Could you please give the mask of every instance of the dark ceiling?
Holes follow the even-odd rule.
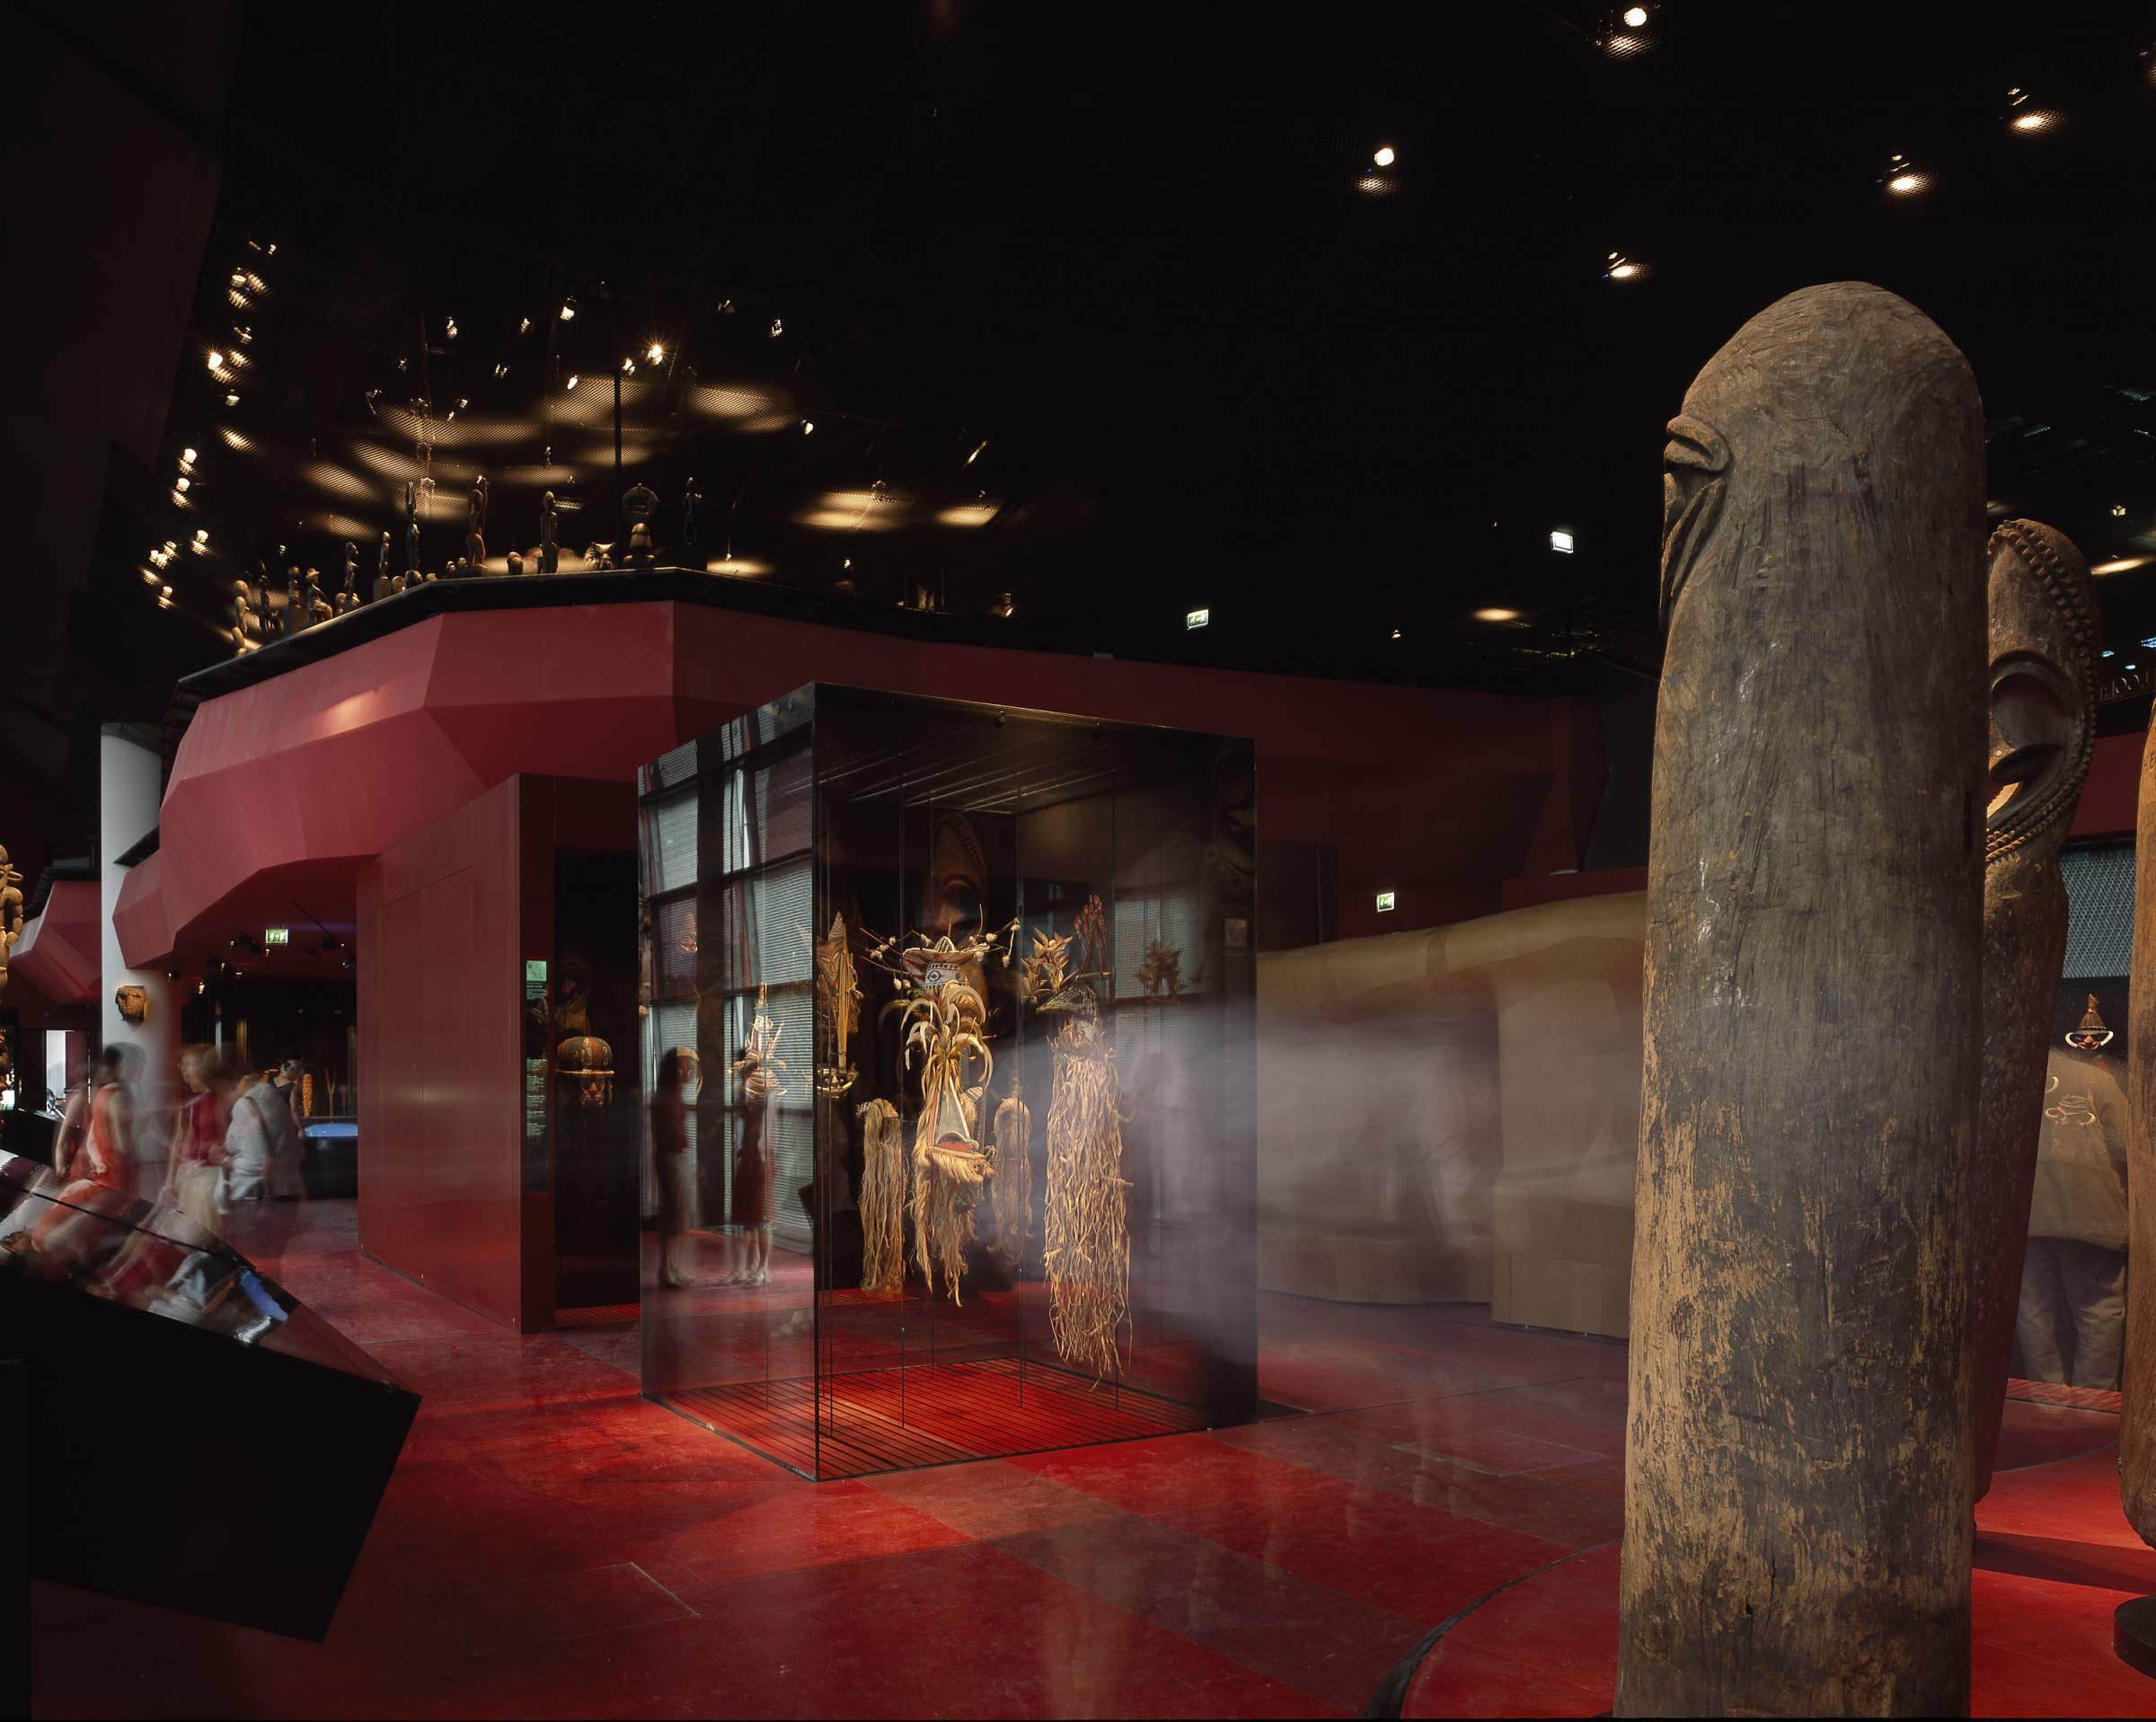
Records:
[[[1604,685],[1614,665],[1652,676],[1661,428],[1697,367],[1751,313],[1793,287],[1844,276],[1877,280],[1924,307],[1972,358],[1990,411],[1994,506],[2059,524],[2100,564],[2156,554],[2156,366],[2147,305],[2156,61],[2108,10],[1658,4],[1632,29],[1615,8],[1521,4],[1103,11],[947,1],[879,7],[375,5],[329,29],[316,8],[257,6],[246,16],[223,120],[187,122],[224,171],[155,481],[105,522],[91,585],[130,622],[103,642],[129,658],[153,717],[174,676],[220,656],[229,582],[260,559],[341,578],[343,541],[361,543],[364,583],[409,479],[432,478],[423,560],[438,567],[460,552],[472,479],[489,476],[491,553],[535,545],[541,490],[562,499],[566,547],[618,538],[613,382],[622,375],[622,483],[657,490],[661,554],[789,585],[982,615],[1001,599],[1102,652],[1545,693]],[[2102,583],[2117,669],[2156,629],[2155,562]],[[143,578],[144,551],[199,530],[211,553],[172,558],[169,613]],[[186,446],[199,451],[183,505],[164,490]],[[49,12],[84,54],[110,49]],[[692,548],[681,499],[702,493]]]

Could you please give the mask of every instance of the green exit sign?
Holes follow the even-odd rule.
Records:
[[[1375,901],[1376,912],[1381,913],[1393,912],[1396,905],[1395,893],[1391,890],[1375,893]]]
[[[1195,630],[1209,626],[1210,614],[1209,608],[1199,608],[1188,611],[1186,617],[1186,630]]]
[[[271,927],[265,929],[263,943],[267,946],[281,946],[289,944],[289,929],[286,927]]]

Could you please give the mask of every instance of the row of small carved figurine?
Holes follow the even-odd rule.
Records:
[[[483,534],[487,508],[487,481],[482,476],[471,492],[464,553],[439,573],[420,570],[416,489],[408,483],[405,500],[405,570],[390,572],[391,533],[382,533],[371,593],[359,589],[358,545],[346,542],[343,585],[332,599],[323,592],[318,570],[288,568],[284,605],[273,613],[269,572],[259,569],[256,579],[233,582],[234,644],[242,654],[411,587],[444,579],[480,578],[488,556]],[[658,498],[640,483],[623,499],[623,508],[632,523],[627,547],[597,542],[587,547],[583,572],[654,567],[649,520]],[[508,576],[558,573],[557,503],[550,490],[542,499],[539,546],[530,557],[511,551],[505,561]]]

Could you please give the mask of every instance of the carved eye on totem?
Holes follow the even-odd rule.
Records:
[[[2064,766],[2076,738],[2080,703],[2063,675],[2048,659],[2029,652],[2016,650],[1993,661],[1990,686],[1991,728],[1986,826],[1995,829],[2013,818],[2018,805],[2040,799],[2053,779]]]
[[[1660,587],[1660,617],[1665,630],[1669,625],[1676,602],[1700,550],[1719,513],[1724,484],[1720,476],[1729,465],[1729,450],[1719,432],[1701,420],[1682,415],[1669,422],[1665,454],[1663,543]]]

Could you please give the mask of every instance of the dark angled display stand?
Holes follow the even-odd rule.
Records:
[[[2156,1679],[2156,1595],[2144,1595],[2120,1604],[2114,1612],[2114,1647],[2120,1659],[2143,1674]]]
[[[642,1292],[645,1393],[810,1478],[839,1477],[1234,1424],[1255,1415],[1253,787],[1248,743],[1220,737],[816,684],[669,753],[642,773],[642,865],[650,1007],[641,1055],[644,1093],[666,1049],[692,1050],[701,1082],[689,1112],[689,1224],[647,1247]],[[936,1103],[937,1025],[964,1016],[979,1039]],[[764,1211],[771,1216],[769,1280],[752,1286],[722,1283]],[[1042,984],[1038,952],[1060,940],[1068,976]],[[1083,1271],[1046,1271],[1056,1236]],[[925,1210],[934,1244],[924,1273],[919,1219]]]
[[[319,1641],[327,1630],[419,1405],[419,1396],[237,1255],[175,1213],[15,1160],[0,1166],[0,1393],[13,1391],[37,1468],[15,1534],[26,1539],[31,1576],[243,1625]],[[10,1448],[10,1475],[27,1475]],[[19,1414],[0,1397],[0,1421]]]

